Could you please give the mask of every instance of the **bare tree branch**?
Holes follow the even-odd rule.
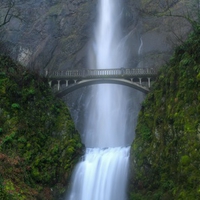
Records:
[[[4,15],[0,16],[0,19],[2,19],[0,23],[0,28],[10,22],[12,18],[16,18],[20,19],[20,14],[17,12],[16,11],[14,8],[15,8],[15,0],[11,0],[8,2],[1,3],[3,4],[0,7],[0,11],[1,9],[3,14]]]

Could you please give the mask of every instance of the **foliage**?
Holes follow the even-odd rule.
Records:
[[[57,193],[60,191],[63,192],[72,169],[75,163],[79,157],[82,151],[82,145],[78,134],[75,129],[74,124],[70,116],[68,109],[62,101],[55,98],[50,89],[46,78],[40,76],[36,73],[25,69],[21,66],[16,64],[8,57],[2,56],[0,58],[0,148],[0,199],[18,200],[29,199],[58,199]]]
[[[157,200],[183,200],[188,199],[193,200],[200,199],[200,135],[200,91],[199,93],[200,84],[200,26],[197,25],[192,33],[184,44],[176,48],[174,55],[167,66],[163,67],[154,85],[153,89],[148,95],[142,106],[138,122],[136,133],[136,137],[132,147],[132,165],[131,167],[133,176],[132,179],[130,199],[137,200],[144,200],[148,199]]]

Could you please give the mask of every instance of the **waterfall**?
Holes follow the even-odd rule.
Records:
[[[83,142],[86,146],[86,153],[82,160],[77,166],[74,172],[71,189],[68,195],[67,199],[72,200],[126,200],[126,188],[128,172],[130,146],[131,142],[128,138],[127,140],[128,126],[130,127],[130,120],[128,114],[128,105],[129,93],[126,87],[117,85],[102,84],[100,85],[91,86],[91,95],[88,97],[86,106],[87,114],[85,121],[84,133],[82,137]],[[126,61],[124,53],[124,46],[120,26],[121,13],[122,13],[120,0],[99,0],[98,5],[98,19],[96,24],[92,43],[93,53],[91,57],[90,57],[92,65],[90,68],[105,69],[125,67]]]
[[[97,85],[92,87],[91,94],[88,99],[88,103],[87,110],[89,110],[85,122],[85,128],[84,132],[85,137],[83,140],[87,147],[97,147],[102,148],[106,147],[127,146],[127,138],[126,140],[128,118],[127,113],[128,96],[127,88],[123,86],[117,85],[108,85]],[[120,27],[120,19],[121,7],[120,0],[100,0],[98,7],[98,19],[97,24],[95,28],[95,32],[93,41],[94,55],[94,60],[92,68],[96,67],[98,69],[121,68],[125,67],[126,57],[124,54],[124,46],[121,32]]]
[[[130,147],[123,148],[120,147],[116,148],[110,148],[106,149],[94,148],[87,148],[86,153],[84,160],[76,167],[73,179],[72,189],[69,196],[70,200],[126,200],[126,187],[128,168],[128,163]]]

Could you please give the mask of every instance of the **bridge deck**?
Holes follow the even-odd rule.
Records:
[[[103,78],[122,78],[147,77],[156,77],[157,73],[157,72],[155,69],[151,68],[122,68],[120,69],[76,69],[70,70],[52,71],[48,72],[47,70],[46,74],[51,78],[49,79],[57,79],[61,80],[72,79],[84,79]]]
[[[113,84],[118,84],[128,86],[136,89],[140,91],[145,93],[149,92],[149,88],[151,87],[151,82],[156,79],[157,71],[152,68],[122,68],[120,69],[79,69],[56,71],[49,71],[51,72],[46,71],[46,75],[48,76],[50,81],[49,83],[51,87],[56,86],[57,90],[56,94],[59,98],[79,88],[90,85],[97,84],[102,84],[106,83]],[[64,85],[64,89],[62,89],[63,87]]]

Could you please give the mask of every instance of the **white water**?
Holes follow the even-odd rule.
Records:
[[[86,108],[89,112],[85,121],[84,134],[83,141],[87,148],[83,161],[80,162],[76,168],[72,181],[72,187],[67,199],[72,200],[126,200],[126,189],[128,168],[128,164],[130,147],[125,147],[128,145],[127,140],[128,106],[128,93],[125,86],[104,84],[102,85],[97,85],[92,87],[90,96],[87,103]],[[120,68],[125,67],[125,58],[120,29],[120,25],[121,5],[120,0],[99,0],[98,9],[98,17],[93,42],[93,56],[90,63],[93,63],[91,68],[95,67],[99,69]]]
[[[85,135],[84,142],[87,147],[98,147],[102,148],[107,147],[126,146],[127,144],[126,138],[128,117],[127,113],[128,99],[127,92],[127,88],[123,86],[117,85],[111,85],[96,85],[92,87],[92,92],[88,99],[88,104],[87,109],[90,111],[85,121]],[[94,49],[94,61],[91,67],[92,68],[102,69],[119,68],[125,67],[125,58],[121,33],[120,26],[120,19],[121,7],[120,0],[99,0],[99,8],[98,12],[99,16],[95,30],[93,45]]]
[[[109,148],[105,150],[96,148],[90,149],[88,148],[86,152],[85,158],[76,168],[72,188],[69,199],[72,200],[124,200],[126,197],[126,193],[125,195],[126,190],[128,167],[129,151],[129,147],[125,148]]]

